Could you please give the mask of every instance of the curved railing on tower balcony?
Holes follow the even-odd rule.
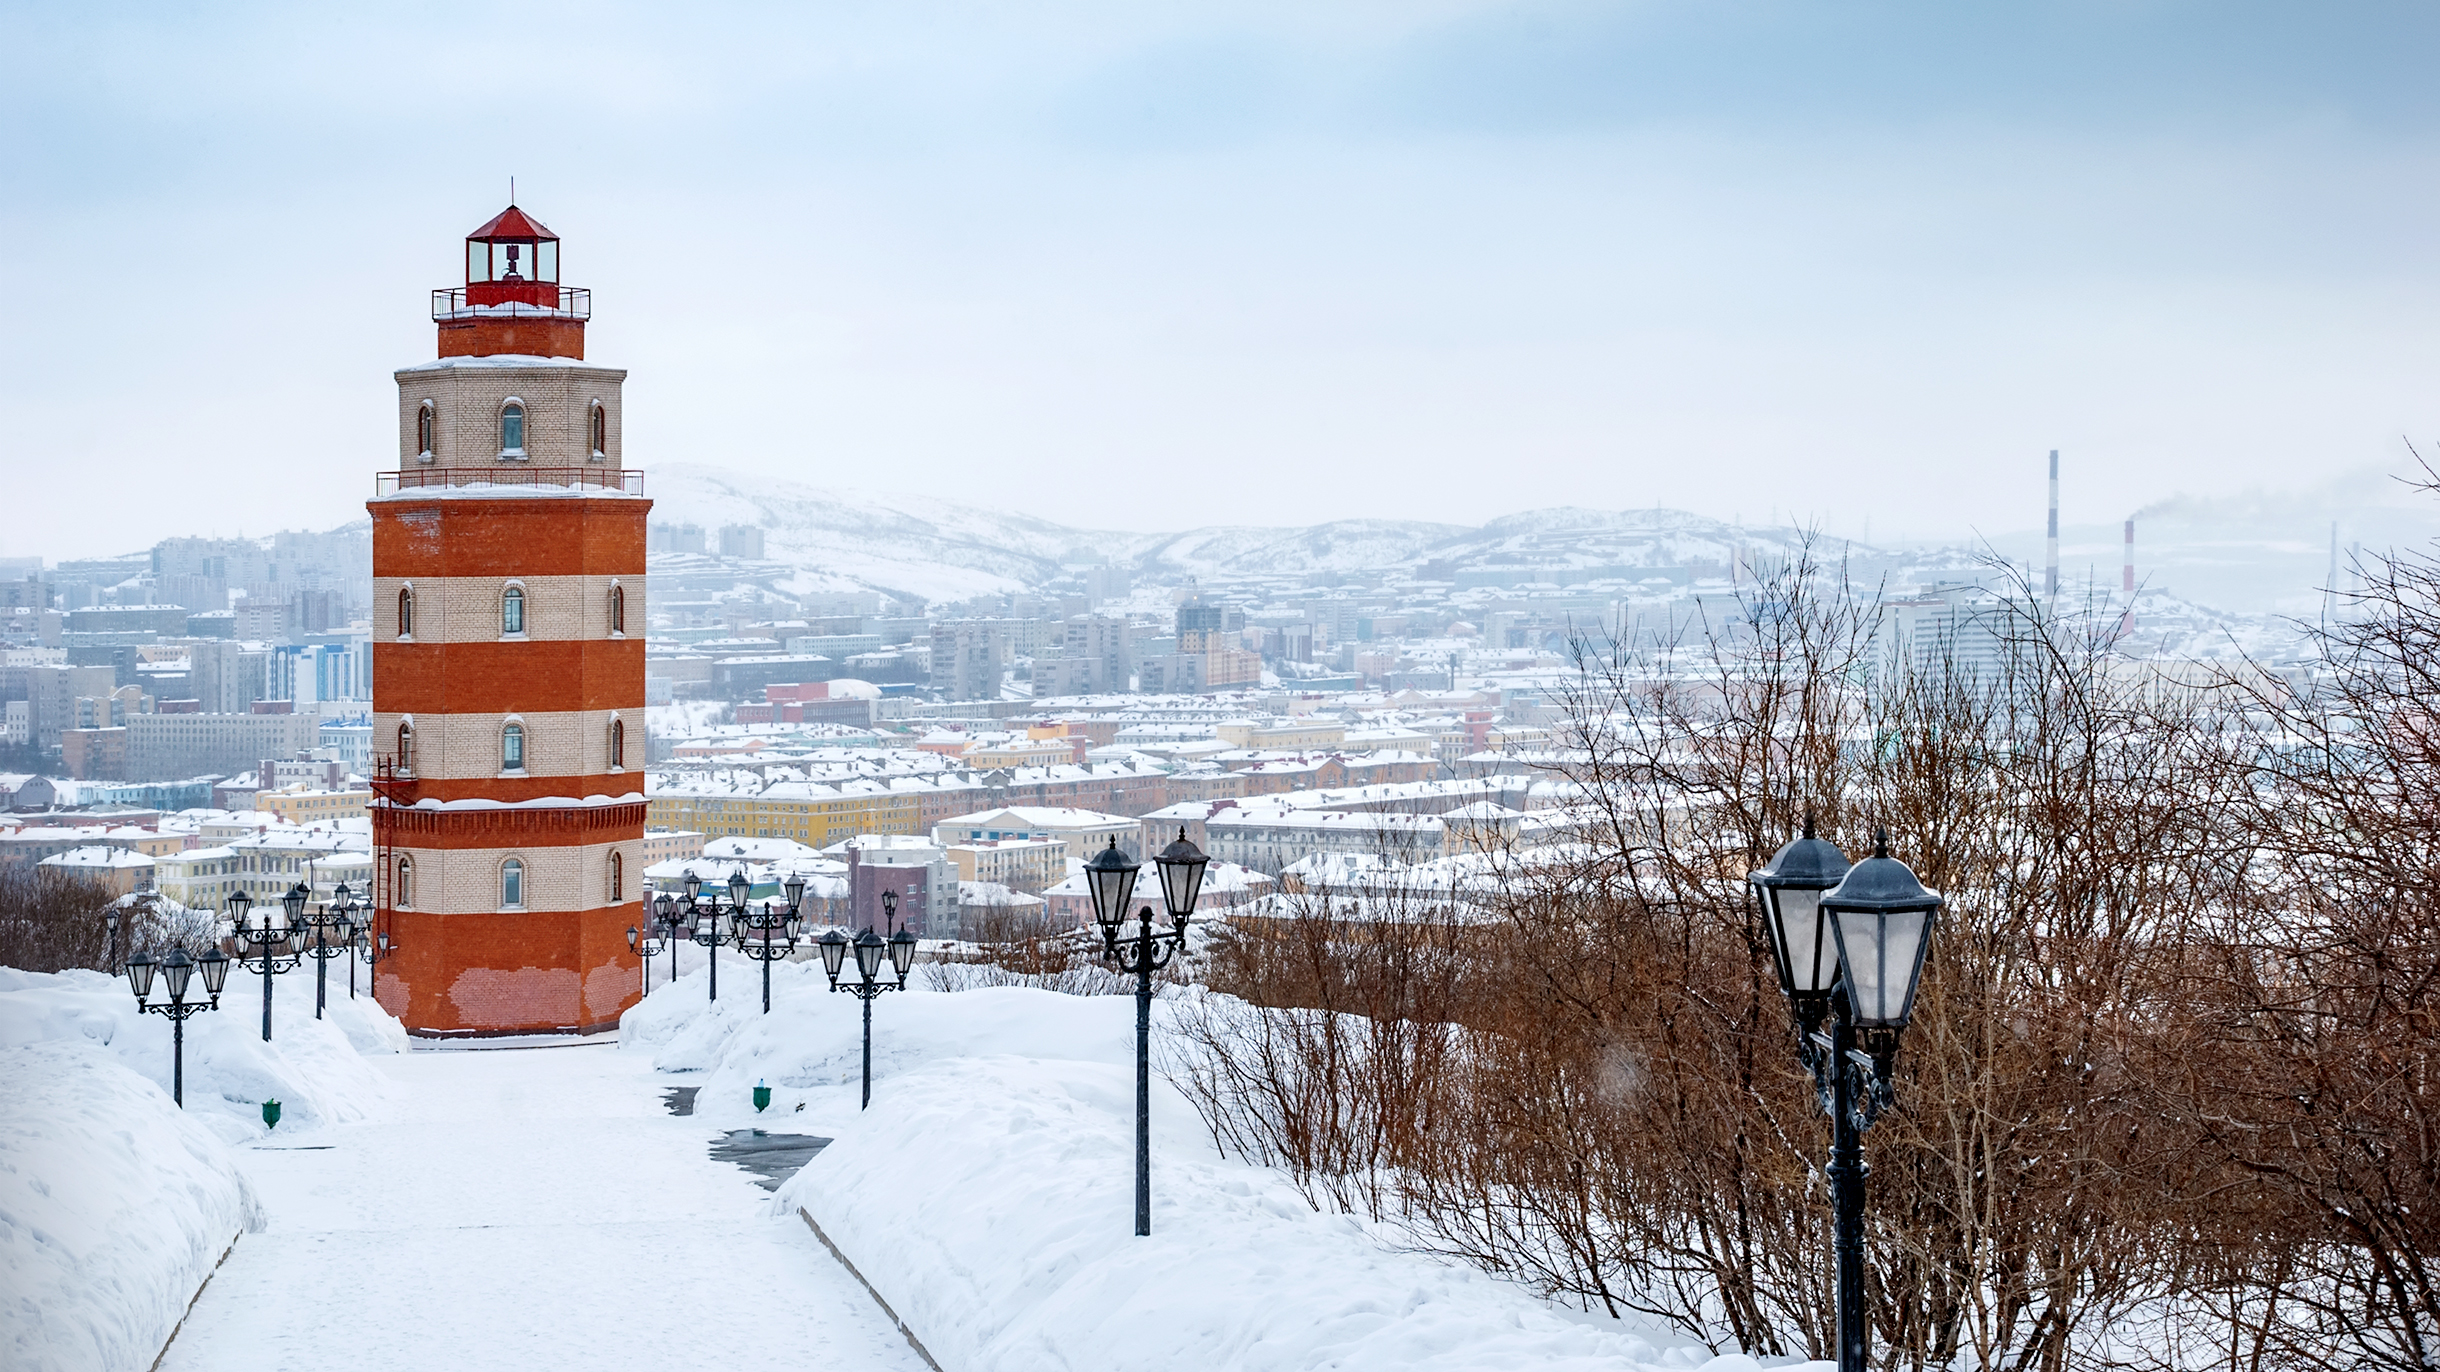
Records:
[[[501,283],[485,283],[470,287],[435,288],[431,293],[431,314],[434,321],[510,318],[590,319],[590,292],[588,288],[554,287],[548,283],[528,283],[515,295],[556,294],[556,306],[531,299],[482,300],[480,296],[506,294]]]
[[[587,488],[638,496],[643,494],[643,470],[594,465],[575,467],[531,467],[515,461],[477,467],[418,466],[376,473],[376,499],[419,489],[484,486]]]

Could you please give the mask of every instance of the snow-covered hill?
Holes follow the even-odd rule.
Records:
[[[1176,572],[1207,578],[1288,575],[1316,572],[1349,572],[1401,565],[1415,561],[1447,541],[1470,533],[1463,526],[1395,520],[1344,520],[1302,528],[1212,527],[1156,537],[1132,553],[1139,567],[1150,572]]]
[[[980,509],[924,494],[918,489],[876,491],[812,486],[695,464],[653,466],[647,479],[655,523],[694,523],[710,529],[737,523],[763,527],[768,558],[799,568],[798,590],[872,588],[936,599],[1018,590],[1053,578],[1068,551],[1134,542],[1131,538],[1077,530],[1018,513]]]
[[[1449,573],[1472,567],[1548,566],[1556,574],[1566,569],[1724,566],[1740,546],[1756,561],[1786,556],[1802,538],[1794,528],[1749,529],[1675,510],[1604,511],[1565,507],[1507,515],[1478,528],[1419,521],[1355,519],[1298,527],[1212,526],[1176,532],[1090,530],[1013,512],[983,509],[920,492],[818,487],[694,464],[654,467],[649,478],[656,522],[763,527],[768,558],[797,568],[796,590],[866,587],[939,599],[1021,590],[1056,578],[1064,564],[1108,556],[1154,579],[1193,577],[1219,581],[1410,568]],[[1823,553],[1836,558],[1852,549],[1842,540],[1828,540]]]

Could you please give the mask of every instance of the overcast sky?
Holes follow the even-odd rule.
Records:
[[[173,535],[330,526],[353,517],[396,448],[393,369],[434,355],[426,291],[461,279],[460,241],[508,192],[565,238],[565,279],[595,292],[589,355],[628,368],[628,463],[697,460],[836,485],[918,487],[1092,527],[1399,517],[1468,522],[1538,505],[1673,506],[1756,521],[1798,512],[1850,537],[1949,536],[2039,522],[2045,450],[2064,450],[2070,521],[2110,519],[2183,493],[2296,487],[2404,459],[2400,436],[2440,436],[2435,390],[2440,11],[2427,4],[1395,4],[106,6],[2,3],[0,41],[0,554],[98,555]]]

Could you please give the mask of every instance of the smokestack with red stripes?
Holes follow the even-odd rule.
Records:
[[[2059,461],[2057,449],[2049,452],[2049,497],[2046,559],[2045,600],[2055,600],[2059,586]]]

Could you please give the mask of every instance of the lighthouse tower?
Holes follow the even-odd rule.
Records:
[[[640,472],[622,467],[622,371],[584,361],[589,292],[561,285],[560,239],[513,204],[465,239],[465,284],[432,292],[439,359],[397,370],[400,433],[397,470],[380,474],[371,502],[374,560],[375,939],[390,949],[374,966],[378,999],[416,1035],[441,1036],[587,1032],[611,1027],[636,996],[638,968],[625,932],[642,921],[645,500]]]

